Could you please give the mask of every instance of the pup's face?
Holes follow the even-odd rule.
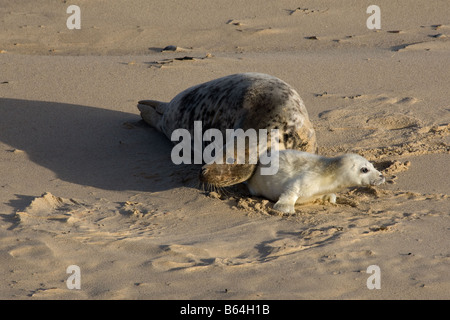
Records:
[[[350,170],[352,173],[350,178],[356,185],[367,186],[371,185],[375,186],[385,183],[385,177],[377,170],[375,168],[369,161],[362,157],[358,155],[349,155],[349,159],[350,161],[349,165],[351,166]]]

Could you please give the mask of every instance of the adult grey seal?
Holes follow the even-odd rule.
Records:
[[[268,129],[279,129],[279,149],[295,149],[310,152],[317,152],[316,135],[304,104],[298,93],[287,83],[273,76],[259,73],[239,73],[220,78],[188,88],[177,95],[169,103],[152,100],[139,101],[138,106],[144,121],[163,133],[170,139],[173,131],[181,128],[189,131],[192,138],[194,131],[194,121],[202,121],[203,130],[214,128],[220,130],[225,137],[226,129]],[[256,170],[256,164],[249,163],[239,164],[227,164],[225,160],[223,164],[214,163],[203,165],[200,175],[200,181],[218,187],[230,186],[248,180]]]
[[[379,185],[385,182],[384,176],[365,158],[356,154],[345,154],[330,158],[295,150],[281,150],[279,154],[279,171],[273,175],[260,175],[261,165],[260,163],[254,174],[247,183],[248,188],[252,195],[263,196],[275,202],[274,209],[287,213],[295,213],[294,207],[296,203],[304,203],[322,197],[323,200],[328,200],[332,203],[336,203],[336,196],[333,192],[349,187],[360,186]]]

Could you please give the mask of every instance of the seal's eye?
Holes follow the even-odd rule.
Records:
[[[369,169],[365,167],[363,167],[363,169],[362,167],[360,171],[363,173],[368,173],[369,171]]]

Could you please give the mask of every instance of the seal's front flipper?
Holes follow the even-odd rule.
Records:
[[[289,203],[285,203],[278,201],[277,201],[273,207],[273,209],[280,211],[284,213],[294,214],[295,212],[295,207],[293,204]]]
[[[160,121],[162,117],[166,103],[158,101],[152,100],[143,100],[138,102],[138,109],[140,110],[142,119],[150,125],[155,128],[161,131],[160,126]]]

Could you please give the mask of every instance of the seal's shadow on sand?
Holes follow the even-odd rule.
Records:
[[[143,122],[138,113],[134,114],[79,105],[51,102],[1,98],[0,103],[0,140],[12,148],[24,151],[33,162],[54,172],[59,179],[69,182],[109,190],[161,191],[186,184],[186,176],[191,174],[192,168],[177,166],[172,163],[170,156],[172,144],[166,137]]]

